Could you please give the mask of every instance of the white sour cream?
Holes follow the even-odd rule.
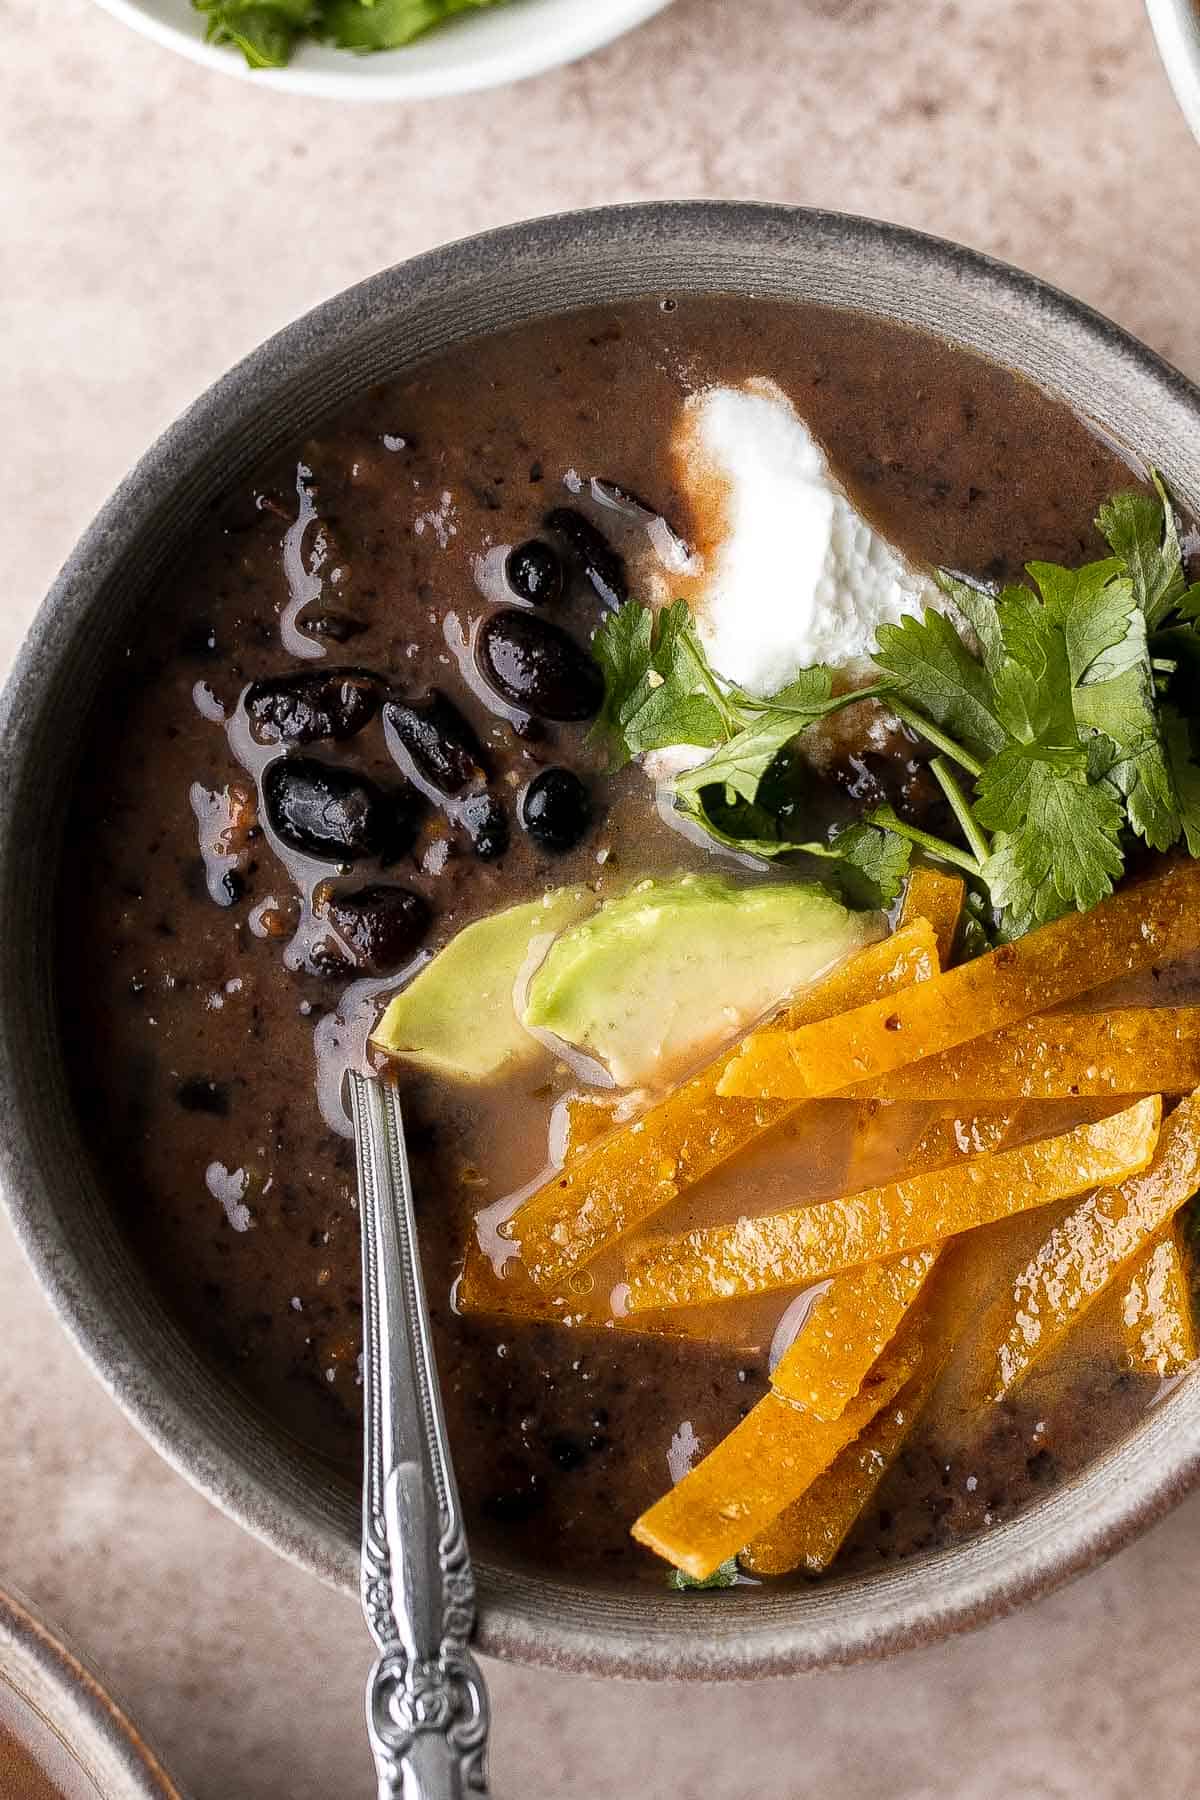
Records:
[[[873,530],[836,485],[821,448],[784,392],[769,379],[755,378],[738,387],[714,387],[685,401],[673,445],[680,480],[699,526],[702,571],[695,579],[671,584],[687,598],[712,665],[723,676],[761,697],[780,689],[803,668],[822,661],[841,667],[869,658],[879,626],[945,603],[935,584]]]

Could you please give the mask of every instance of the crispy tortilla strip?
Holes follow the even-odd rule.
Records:
[[[829,1567],[908,1438],[925,1407],[937,1374],[922,1367],[889,1404],[885,1405],[814,1483],[743,1549],[738,1562],[753,1574],[778,1575],[802,1568],[815,1575]]]
[[[939,1252],[934,1248],[925,1248],[838,1274],[816,1301],[796,1338],[780,1360],[770,1378],[773,1391],[801,1406],[816,1418],[829,1421],[838,1418],[860,1390],[868,1371],[891,1341],[930,1274]]]
[[[950,967],[965,894],[965,883],[961,877],[948,874],[928,866],[917,866],[912,869],[906,885],[899,921],[901,928],[918,918],[925,918],[934,929],[940,963],[943,970]]]
[[[1090,1195],[1068,1213],[1016,1277],[1010,1297],[998,1308],[989,1338],[996,1350],[989,1397],[1000,1399],[1015,1389],[1033,1366],[1055,1346],[1118,1274],[1147,1248],[1150,1239],[1200,1187],[1200,1093],[1193,1093],[1180,1103],[1165,1121],[1152,1162],[1144,1171]]]
[[[985,1155],[855,1195],[636,1246],[629,1255],[630,1310],[695,1305],[814,1282],[843,1269],[895,1256],[1097,1185],[1118,1182],[1146,1168],[1154,1152],[1161,1119],[1161,1098],[1153,1095],[1100,1122],[1081,1126],[1060,1136]]]
[[[471,1241],[454,1295],[455,1307],[464,1316],[558,1325],[566,1329],[607,1330],[679,1341],[701,1342],[746,1352],[762,1350],[764,1339],[757,1320],[741,1316],[740,1309],[706,1308],[631,1316],[613,1316],[607,1292],[577,1295],[569,1291],[553,1297],[536,1288],[518,1262],[510,1261],[501,1275],[496,1272],[491,1261],[475,1240]]]
[[[1195,946],[1200,939],[1200,864],[1186,860],[1145,881],[1129,885],[1084,914],[1073,913],[894,997],[877,1000],[825,1021],[797,1027],[772,1025],[750,1034],[728,1064],[717,1088],[722,1097],[805,1099],[838,1093],[866,1082],[877,1083],[892,1072],[1008,1026],[1098,986],[1145,969]]]
[[[818,1477],[910,1379],[921,1359],[920,1335],[915,1328],[892,1346],[870,1373],[864,1387],[836,1422],[821,1422],[771,1392],[689,1474],[636,1521],[631,1531],[635,1539],[696,1579],[703,1579],[760,1533]]]
[[[1187,1256],[1178,1217],[1170,1227],[1160,1232],[1136,1266],[1126,1291],[1119,1296],[1121,1326],[1132,1370],[1163,1379],[1181,1374],[1197,1357],[1195,1322]]]
[[[1200,1006],[1126,1008],[1111,1013],[1057,1014],[1036,1017],[896,1070],[871,1087],[879,1101],[926,1100],[938,1104],[1030,1100],[1048,1100],[1187,1092],[1200,1083]]]
[[[514,1212],[505,1229],[536,1285],[549,1291],[561,1286],[570,1274],[795,1110],[794,1103],[720,1103],[715,1091],[728,1057],[722,1057],[674,1090],[636,1120],[608,1134],[573,1158]],[[819,1019],[860,1003],[864,995],[893,995],[910,983],[936,975],[938,966],[933,929],[923,920],[858,953],[794,1003],[784,1017],[798,1023]]]
[[[908,1142],[914,1142],[922,1127],[917,1108],[909,1107],[906,1113],[875,1099],[860,1102],[849,1152],[846,1177],[846,1191],[856,1191],[874,1184],[881,1178],[876,1172],[879,1162],[904,1147],[900,1140],[908,1133]],[[909,874],[898,922],[900,929],[923,917],[935,932],[940,967],[949,968],[961,914],[965,885],[961,877],[949,875],[928,867],[917,867]]]

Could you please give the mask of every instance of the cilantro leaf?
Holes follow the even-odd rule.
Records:
[[[759,783],[780,752],[802,730],[802,724],[795,714],[767,712],[732,739],[700,766],[677,777],[676,792],[684,795],[708,787],[723,786],[737,796],[752,803],[756,798]]]
[[[1119,798],[1107,782],[1089,783],[1085,753],[1049,755],[1015,746],[991,763],[981,778],[977,817],[995,831],[991,855],[982,867],[996,909],[1010,917],[1005,924],[1025,929],[1056,917],[1071,907],[1086,911],[1109,893],[1124,864],[1119,842],[1123,814]]]
[[[1182,826],[1173,779],[1164,753],[1153,671],[1144,613],[1135,609],[1130,619],[1123,648],[1129,659],[1123,670],[1110,680],[1086,683],[1075,691],[1073,702],[1078,725],[1100,734],[1112,744],[1114,752],[1107,775],[1125,800],[1131,827],[1153,849],[1164,850],[1175,842]]]
[[[685,601],[679,601],[657,613],[630,600],[605,619],[592,640],[592,650],[605,676],[605,701],[590,735],[608,743],[611,768],[619,768],[639,753],[681,743],[707,747],[734,733],[738,726],[711,673]]]
[[[832,861],[835,882],[848,904],[856,908],[887,909],[898,898],[908,871],[913,845],[889,829],[861,820],[840,831],[827,843],[805,843],[794,847],[810,855]]]
[[[1200,857],[1200,768],[1193,759],[1192,733],[1189,723],[1175,707],[1167,705],[1161,709],[1164,737],[1164,750],[1179,810],[1181,827],[1188,852],[1192,857]]]
[[[1152,474],[1157,498],[1133,490],[1115,495],[1099,509],[1096,524],[1131,579],[1136,604],[1145,616],[1147,627],[1153,631],[1179,603],[1186,587],[1174,510],[1160,476]]]
[[[880,626],[874,662],[892,676],[906,699],[940,727],[971,748],[995,753],[1003,747],[1006,733],[994,714],[991,682],[983,664],[972,655],[948,617],[927,609],[922,618],[908,617],[897,624]]]
[[[996,608],[996,597],[989,591],[945,570],[937,570],[934,575],[938,585],[951,600],[976,637],[985,669],[994,671],[1003,657],[1003,645]]]
[[[699,1591],[730,1588],[738,1583],[738,1565],[735,1557],[726,1560],[707,1577],[697,1578],[681,1570],[673,1568],[666,1573],[667,1588],[678,1591]]]

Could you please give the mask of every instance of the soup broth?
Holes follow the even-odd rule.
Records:
[[[476,667],[480,624],[515,599],[504,573],[508,548],[549,537],[570,575],[562,598],[537,612],[585,645],[612,601],[547,514],[565,506],[600,530],[635,594],[657,554],[647,519],[669,522],[670,546],[703,547],[711,525],[682,476],[672,438],[687,396],[768,376],[796,407],[855,507],[910,563],[1001,583],[1036,558],[1071,564],[1104,551],[1091,523],[1102,500],[1140,475],[1085,421],[1007,371],[931,338],[827,309],[716,297],[667,296],[542,320],[455,350],[370,393],[226,497],[139,619],[93,723],[69,835],[61,936],[62,1020],[84,1129],[116,1217],[153,1283],[206,1356],[275,1422],[354,1484],[361,1459],[361,1311],[353,1149],[338,1089],[392,991],[469,924],[560,886],[612,898],[642,879],[721,869],[747,886],[767,876],[678,830],[636,763],[612,774],[586,720],[538,720],[487,687]],[[494,1230],[512,1199],[543,1177],[570,1096],[612,1103],[558,1047],[546,1047],[499,1082],[475,1083],[409,1065],[399,1075],[453,1451],[474,1548],[599,1582],[663,1581],[663,1567],[629,1537],[631,1521],[768,1391],[771,1346],[792,1294],[727,1307],[715,1342],[614,1329],[604,1298],[622,1271],[602,1258],[581,1283],[578,1325],[466,1316],[457,1301],[468,1245],[504,1255]],[[244,699],[252,683],[323,668],[366,670],[404,700],[440,690],[470,727],[486,777],[473,818],[426,782],[409,847],[342,873],[263,829],[263,774],[282,746],[254,740]],[[1112,1319],[1098,1306],[1072,1351],[998,1407],[972,1411],[951,1373],[834,1566],[867,1566],[1000,1521],[1127,1429],[1158,1388],[1128,1369]],[[654,1220],[664,1231],[838,1191],[849,1151],[844,1108],[830,1107],[824,1129],[774,1133]],[[876,795],[919,822],[948,816],[924,749],[846,716],[821,732],[815,759],[822,824]],[[417,896],[366,970],[327,926],[329,899],[366,881]],[[380,714],[351,734],[300,750],[394,794],[412,772]],[[591,820],[557,851],[521,827],[526,785],[551,767],[579,777]],[[990,1267],[997,1287],[1047,1224],[995,1228]],[[875,1178],[895,1171],[923,1116],[902,1107],[876,1147]]]

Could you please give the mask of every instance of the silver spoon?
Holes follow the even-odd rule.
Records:
[[[367,1722],[381,1800],[486,1800],[487,1691],[469,1645],[475,1622],[474,1582],[447,1438],[421,1269],[401,1111],[394,1085],[350,1072],[347,1079],[356,1139],[363,1265],[365,1442],[361,1584],[363,1612],[379,1653],[367,1685]]]

